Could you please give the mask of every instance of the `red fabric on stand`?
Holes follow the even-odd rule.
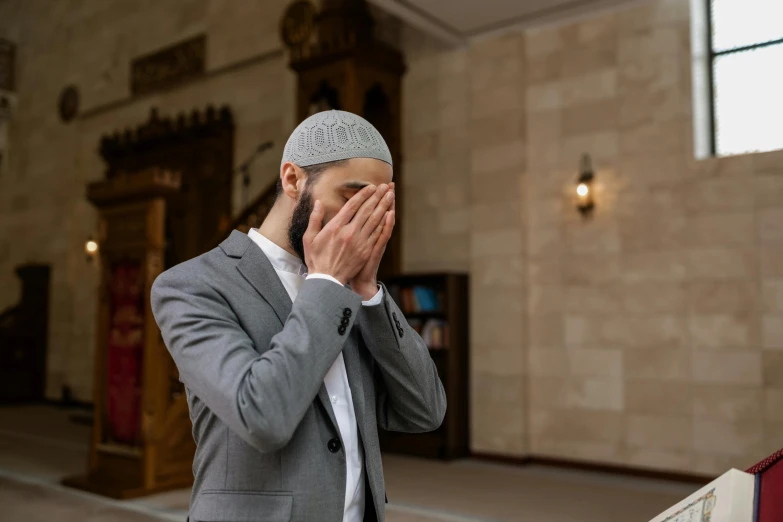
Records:
[[[134,445],[140,442],[142,370],[144,342],[143,337],[143,293],[140,262],[126,261],[112,266],[110,295],[111,305],[111,314],[106,364],[108,428],[110,439],[117,442]]]

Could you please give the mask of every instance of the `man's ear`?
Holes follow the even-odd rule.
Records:
[[[297,165],[291,162],[285,162],[281,168],[281,174],[280,174],[283,192],[289,197],[297,201],[299,197],[304,189],[306,178],[305,172]]]

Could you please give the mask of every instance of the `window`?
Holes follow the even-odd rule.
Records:
[[[709,129],[707,146],[709,154],[718,156],[783,149],[783,0],[701,0],[707,3],[705,24],[707,44],[703,64],[707,69],[707,91],[709,105],[706,109]],[[700,82],[695,78],[694,87],[698,88]]]

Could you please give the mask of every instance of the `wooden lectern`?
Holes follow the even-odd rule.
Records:
[[[86,197],[99,209],[100,221],[99,251],[100,255],[101,283],[99,296],[94,378],[94,420],[87,475],[64,479],[63,484],[120,500],[192,485],[192,460],[195,452],[186,400],[175,374],[176,370],[166,349],[151,311],[150,292],[154,280],[164,269],[167,198],[178,192],[181,181],[179,173],[153,168],[128,174],[119,173],[108,180],[89,184]]]

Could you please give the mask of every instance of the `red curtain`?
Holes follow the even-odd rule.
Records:
[[[138,444],[140,440],[141,406],[144,335],[144,313],[143,298],[144,292],[141,265],[139,261],[125,261],[112,265],[110,289],[111,310],[107,356],[107,399],[109,439],[128,444]]]

